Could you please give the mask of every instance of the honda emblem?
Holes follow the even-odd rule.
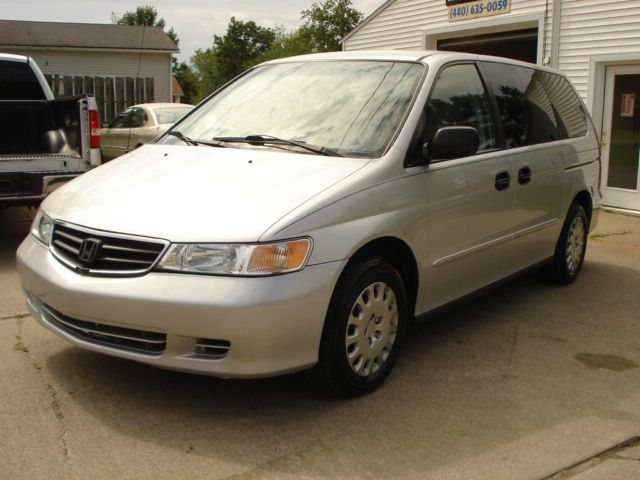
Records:
[[[85,263],[90,263],[94,261],[97,255],[101,245],[101,241],[96,239],[90,238],[86,238],[82,243],[79,250],[78,257],[79,260]]]

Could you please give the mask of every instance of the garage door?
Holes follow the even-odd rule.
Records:
[[[438,50],[461,52],[496,56],[509,58],[533,63],[537,63],[538,43],[538,28],[527,29],[471,36],[444,39],[438,40],[437,46]]]

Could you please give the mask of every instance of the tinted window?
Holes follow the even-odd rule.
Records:
[[[203,105],[180,126],[182,133],[196,140],[209,140],[215,137],[245,137],[249,135],[270,135],[284,139],[300,141],[320,147],[325,147],[346,156],[375,157],[382,155],[403,120],[424,71],[424,66],[412,63],[379,61],[311,61],[274,64],[258,67],[234,82]]]
[[[28,63],[9,61],[0,61],[0,100],[42,100],[46,99],[44,92],[36,76]]]
[[[482,82],[474,65],[465,64],[448,67],[440,73],[425,109],[424,125],[419,146],[431,140],[439,128],[450,126],[469,126],[477,129],[480,137],[480,151],[495,148],[496,144],[493,122],[491,117],[488,99]]]
[[[158,124],[172,124],[174,123],[188,113],[193,107],[164,107],[162,108],[154,108]]]
[[[145,111],[141,108],[133,108],[130,113],[126,122],[125,123],[125,127],[130,128],[138,128],[144,126],[147,122],[147,117]]]
[[[562,139],[564,135],[544,84],[544,72],[529,68],[489,62],[484,63],[484,69],[492,88],[498,104],[499,111],[503,126],[507,148],[513,148],[549,142]]]
[[[562,135],[572,138],[586,135],[588,131],[588,124],[587,115],[583,105],[576,93],[568,81],[562,76],[544,72],[542,74],[542,80],[559,122]]]
[[[111,123],[109,127],[110,128],[124,128],[126,124],[127,120],[128,117],[131,112],[131,110],[125,110],[115,117]]]

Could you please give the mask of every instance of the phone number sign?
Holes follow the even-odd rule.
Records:
[[[449,21],[453,22],[465,20],[492,16],[511,13],[511,0],[445,0],[449,10]]]

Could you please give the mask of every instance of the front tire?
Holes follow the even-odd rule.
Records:
[[[396,269],[384,259],[379,257],[372,257],[356,261],[347,267],[334,290],[326,318],[320,347],[318,364],[309,372],[312,379],[324,389],[342,396],[356,396],[370,392],[382,384],[392,369],[398,356],[407,323],[407,303],[405,289],[402,279]]]
[[[585,257],[587,245],[589,229],[589,221],[586,213],[584,209],[580,204],[574,203],[570,209],[557,244],[554,257],[551,263],[547,266],[546,271],[547,277],[555,283],[567,285],[573,283],[579,275],[582,269]]]

